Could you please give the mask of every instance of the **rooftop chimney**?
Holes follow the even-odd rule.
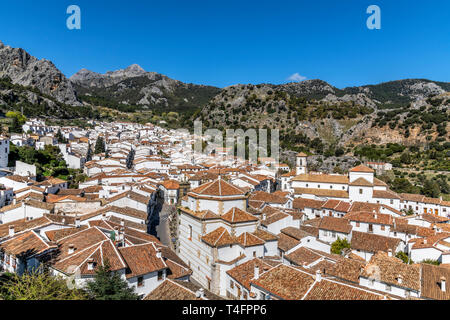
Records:
[[[392,257],[392,249],[388,249],[388,256],[391,257]]]
[[[80,219],[81,218],[77,217],[75,219],[75,224],[76,228],[80,228]]]
[[[441,283],[441,290],[442,292],[446,292],[446,278],[442,276],[440,279]]]
[[[424,239],[423,242],[425,244],[427,244],[427,239]]]
[[[89,270],[93,270],[94,268],[94,260],[93,258],[89,258],[87,262],[87,269]]]
[[[160,248],[157,248],[156,252],[156,256],[157,258],[161,258],[162,257],[161,250]]]
[[[400,285],[402,283],[402,279],[403,280],[401,275],[398,275],[397,280]]]
[[[75,250],[75,246],[72,244],[70,244],[68,250],[68,254],[72,254]]]
[[[316,280],[317,282],[321,282],[322,278],[322,272],[319,270],[317,270],[316,273]]]
[[[126,246],[125,245],[125,229],[126,228],[122,227],[120,229],[120,235],[122,247]]]
[[[106,220],[106,213],[103,213],[102,216],[102,220]]]
[[[12,226],[9,226],[9,235],[10,237],[14,236],[15,232],[15,230],[14,225],[10,225]]]
[[[123,226],[125,225],[125,220],[122,218],[120,223],[122,227]]]
[[[204,290],[205,289],[201,288],[196,292],[196,297],[199,298],[204,298]]]
[[[260,272],[259,266],[255,264],[254,269],[254,279],[258,279],[259,277],[259,270]]]

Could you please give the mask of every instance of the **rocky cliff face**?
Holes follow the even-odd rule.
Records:
[[[299,145],[322,147],[311,140],[318,139],[326,145],[345,146],[350,144],[371,143],[381,144],[392,142],[408,145],[422,143],[430,136],[434,139],[438,137],[448,137],[449,100],[446,92],[450,90],[450,83],[435,82],[421,79],[408,79],[373,85],[338,89],[321,80],[314,80],[278,85],[263,84],[259,85],[235,85],[223,89],[221,93],[213,98],[197,117],[204,122],[206,127],[219,128],[243,128],[262,127],[279,129],[287,148]]]
[[[24,50],[20,48],[14,48],[4,45],[0,41],[0,78],[9,77],[13,84],[17,84],[23,86],[36,88],[42,93],[52,97],[57,101],[68,105],[77,106],[83,105],[78,99],[71,82],[59,71],[51,61],[44,59],[40,60],[30,55]]]

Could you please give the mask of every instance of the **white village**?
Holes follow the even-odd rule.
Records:
[[[226,147],[207,154],[193,152],[196,136],[150,124],[91,122],[91,128],[49,126],[41,119],[30,119],[23,126],[23,134],[3,135],[0,145],[0,271],[19,274],[34,270],[47,270],[52,276],[70,280],[80,289],[94,278],[98,268],[106,265],[123,279],[143,300],[355,300],[450,299],[450,290],[446,284],[450,277],[450,202],[417,194],[395,193],[377,177],[373,163],[361,163],[341,175],[309,171],[307,153],[297,153],[295,167],[277,163],[269,157],[260,158],[256,164],[230,155]],[[35,165],[19,161],[9,168],[10,144],[18,147],[27,146],[43,151],[49,145],[59,149],[68,168],[81,170],[86,177],[73,188],[66,179],[49,176],[38,179]],[[96,153],[91,150],[100,141],[105,152]],[[439,265],[424,262],[437,261]]]

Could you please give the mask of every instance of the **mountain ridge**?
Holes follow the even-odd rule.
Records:
[[[223,88],[181,82],[159,73],[146,71],[137,64],[101,74],[84,68],[68,78],[49,60],[35,58],[21,48],[12,48],[0,42],[0,80],[0,107],[5,111],[12,108],[18,110],[24,106],[26,112],[35,115],[39,111],[45,116],[69,118],[80,114],[85,117],[95,114],[101,117],[102,112],[93,112],[100,108],[108,110],[116,109],[124,117],[137,114],[141,121],[157,121],[164,120],[172,127],[191,127],[193,119],[201,119],[210,127],[262,127],[281,128],[286,139],[314,145],[319,138],[325,144],[351,143],[356,139],[368,140],[363,135],[371,136],[371,141],[377,141],[376,134],[384,132],[381,141],[411,139],[418,136],[417,141],[424,141],[424,132],[432,134],[434,130],[440,134],[447,130],[448,98],[444,94],[450,90],[450,82],[442,82],[425,79],[403,79],[340,89],[321,79],[310,79],[299,82],[291,82],[279,84],[236,84]],[[416,120],[422,116],[414,113],[425,106],[423,111],[434,124],[418,132],[400,126],[405,120],[408,124],[425,122],[429,120]],[[436,112],[444,113],[444,118],[436,116]],[[109,120],[115,116],[106,115]],[[168,120],[167,113],[172,113]]]

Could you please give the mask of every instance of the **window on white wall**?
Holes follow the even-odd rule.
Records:
[[[137,281],[137,285],[138,287],[142,287],[144,284],[144,280],[143,276],[139,277],[138,277]]]

